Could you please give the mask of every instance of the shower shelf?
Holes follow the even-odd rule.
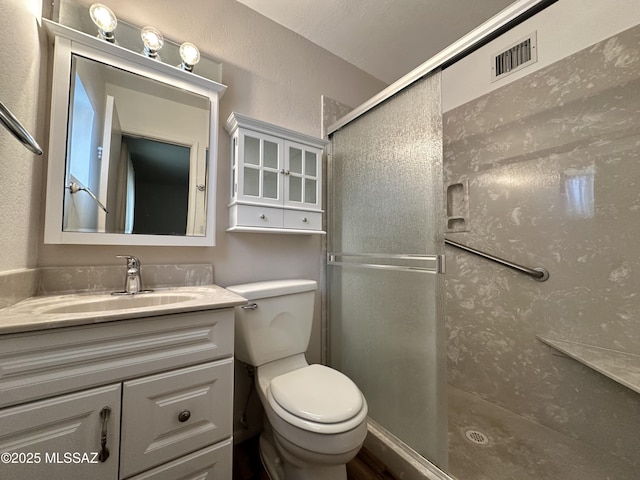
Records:
[[[640,394],[640,356],[632,354],[590,345],[565,340],[553,339],[539,335],[536,337],[542,342],[581,363]]]

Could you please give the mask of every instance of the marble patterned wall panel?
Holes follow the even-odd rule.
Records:
[[[46,267],[40,269],[40,281],[38,295],[71,293],[85,291],[115,291],[123,289],[126,275],[126,265],[120,266],[108,266]],[[161,288],[165,287],[207,285],[214,283],[213,276],[213,264],[191,264],[189,265],[142,265],[140,270],[143,288]]]
[[[14,270],[0,273],[0,309],[10,306],[20,301],[30,297],[36,294],[39,277],[39,273],[38,269],[24,269],[22,270]]]
[[[635,27],[449,112],[444,117],[445,184],[468,178],[470,232],[447,234],[453,240],[530,267],[543,266],[550,271],[550,279],[544,284],[469,254],[448,248],[447,303],[449,381],[454,385],[554,429],[640,464],[640,395],[561,355],[539,342],[535,335],[547,335],[634,354],[640,353],[640,256],[637,251],[640,223],[640,27]]]
[[[348,114],[353,108],[327,96],[323,95],[321,98],[322,122],[322,129],[321,129],[323,138],[327,137],[329,127]]]

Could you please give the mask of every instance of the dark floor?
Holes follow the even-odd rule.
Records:
[[[258,448],[257,436],[234,447],[234,469],[233,480],[270,480],[263,468],[259,457]],[[397,480],[386,468],[380,461],[363,448],[355,459],[347,464],[347,474],[349,480]]]
[[[258,451],[258,436],[234,446],[234,451],[233,480],[270,480],[262,466]]]

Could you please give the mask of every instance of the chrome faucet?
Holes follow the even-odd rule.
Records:
[[[143,290],[140,274],[140,260],[134,256],[128,255],[116,255],[117,258],[125,258],[127,261],[127,268],[125,280],[124,291],[118,292],[113,292],[112,295],[132,295],[152,292],[152,290]]]

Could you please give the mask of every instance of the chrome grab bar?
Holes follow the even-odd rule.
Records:
[[[445,261],[443,255],[394,254],[358,254],[330,252],[327,255],[327,264],[329,265],[364,268],[425,273],[445,273]],[[352,261],[342,261],[341,258],[349,259]]]
[[[451,240],[445,239],[445,244],[455,247],[479,256],[497,263],[530,276],[540,282],[546,281],[549,277],[549,273],[546,269],[542,267],[529,268],[520,265],[486,253],[467,246]]]

